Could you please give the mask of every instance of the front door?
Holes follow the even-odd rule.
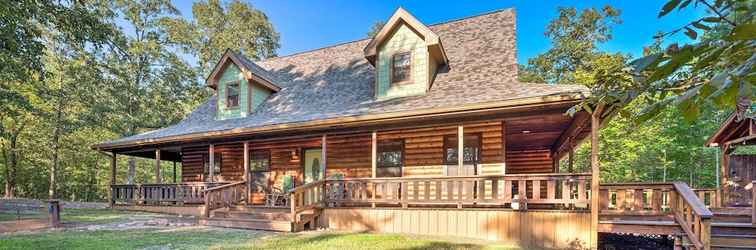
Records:
[[[324,173],[322,157],[322,149],[318,148],[311,149],[305,149],[303,155],[304,153],[304,171],[303,175],[305,184],[308,183],[320,180],[324,178]]]

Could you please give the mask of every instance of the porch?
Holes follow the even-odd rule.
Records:
[[[477,238],[514,241],[518,244],[532,247],[587,248],[596,247],[598,233],[642,233],[672,235],[682,245],[706,250],[712,246],[712,229],[724,224],[714,222],[712,209],[719,206],[717,193],[710,190],[695,191],[683,183],[599,184],[598,129],[603,118],[585,113],[568,118],[562,109],[496,117],[487,117],[454,122],[442,121],[375,127],[369,126],[351,130],[335,129],[308,133],[280,134],[263,137],[248,136],[167,144],[156,147],[113,152],[113,160],[117,154],[140,155],[156,159],[156,170],[163,155],[181,161],[181,184],[137,185],[113,185],[113,203],[122,206],[178,207],[195,204],[207,225],[286,231],[295,231],[319,227],[348,230],[444,235],[452,233]],[[592,146],[591,167],[575,165],[573,150],[590,136]],[[747,233],[755,229],[750,222],[741,222]],[[559,228],[571,228],[567,233]]]

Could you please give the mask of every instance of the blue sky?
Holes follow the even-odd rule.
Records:
[[[703,10],[676,11],[661,19],[657,19],[658,11],[666,1],[524,1],[489,0],[485,1],[370,1],[352,0],[318,1],[314,0],[302,1],[290,1],[276,0],[254,1],[247,0],[252,6],[265,12],[281,36],[279,55],[285,55],[319,48],[331,45],[366,38],[366,33],[374,22],[387,19],[399,5],[406,9],[422,22],[428,25],[475,15],[506,8],[515,8],[517,16],[517,54],[519,63],[526,63],[527,59],[545,51],[550,47],[549,41],[543,34],[547,23],[556,16],[558,6],[573,6],[579,9],[594,7],[600,8],[608,3],[622,11],[621,18],[623,23],[616,26],[613,33],[614,39],[600,46],[605,51],[628,53],[634,56],[640,55],[643,47],[653,41],[652,37],[656,31],[667,31],[675,29],[703,14]],[[191,17],[191,1],[183,0],[174,2],[184,16]],[[681,33],[669,40],[673,41],[690,42]]]

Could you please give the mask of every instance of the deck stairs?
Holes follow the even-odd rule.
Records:
[[[289,208],[278,208],[258,206],[242,205],[235,205],[212,211],[209,218],[204,218],[200,220],[200,224],[208,226],[247,229],[287,232],[294,232],[314,228],[317,217],[320,211],[316,210],[306,211],[298,214],[297,222],[294,222]]]
[[[714,215],[711,226],[711,249],[726,249],[730,250],[751,249],[756,250],[756,225],[751,224],[750,209],[713,209]],[[607,233],[615,233],[634,234],[638,233],[647,234],[676,235],[681,237],[680,246],[687,249],[692,249],[690,242],[683,231],[671,216],[620,216],[602,215],[600,219],[600,231]],[[639,232],[639,228],[644,228],[643,232]]]

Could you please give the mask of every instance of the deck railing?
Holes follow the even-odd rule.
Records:
[[[718,195],[717,194],[717,189],[713,188],[702,188],[698,189],[692,189],[693,191],[696,195],[707,207],[708,208],[712,209],[717,208],[721,208],[721,202]]]
[[[589,201],[589,194],[590,174],[529,174],[527,175],[498,175],[424,178],[416,177],[392,178],[372,178],[331,180],[325,181],[326,200],[328,204],[337,206],[367,204],[374,206],[383,204],[388,205],[401,205],[405,207],[411,205],[445,205],[461,207],[466,206],[510,206],[513,202],[522,209],[528,204],[539,204],[578,207],[587,208]]]
[[[321,180],[297,187],[289,191],[289,206],[290,204],[292,222],[297,223],[299,213],[309,209],[312,209],[324,206],[326,201],[325,191],[327,180]]]
[[[238,203],[244,201],[248,198],[246,181],[239,181],[206,189],[203,191],[205,203],[203,214],[206,218],[210,216],[210,211],[224,207],[229,207]]]
[[[697,249],[710,249],[710,229],[711,219],[713,215],[696,193],[684,183],[680,182],[669,183],[615,184],[602,184],[600,188],[600,213],[607,215],[668,215],[673,217]]]
[[[118,203],[125,204],[199,204],[204,202],[204,195],[203,191],[208,188],[226,184],[226,183],[191,182],[192,183],[168,184],[127,184],[111,185],[112,192],[114,201]]]

